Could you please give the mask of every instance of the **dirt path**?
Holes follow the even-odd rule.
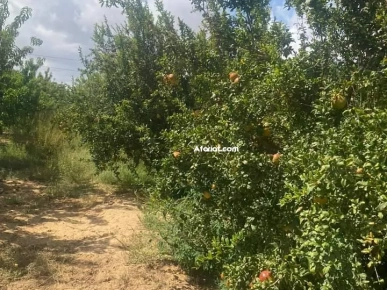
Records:
[[[153,261],[149,259],[157,255],[147,241],[142,241],[147,237],[140,220],[141,212],[133,202],[100,192],[81,199],[68,199],[59,203],[38,197],[45,188],[31,182],[7,181],[0,184],[0,289],[15,290],[47,289],[74,290],[80,289],[97,290],[123,289],[154,290],[178,289],[190,290],[199,289],[177,266],[167,262]],[[144,253],[149,253],[146,258]],[[23,196],[23,200],[17,199]]]

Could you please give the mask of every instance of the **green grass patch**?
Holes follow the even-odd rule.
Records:
[[[117,193],[125,193],[134,191],[143,196],[146,188],[154,183],[153,175],[148,172],[142,163],[134,169],[131,162],[118,164],[118,174],[116,175],[113,170],[108,170],[98,173],[88,147],[82,143],[79,136],[63,132],[55,123],[51,117],[42,115],[36,118],[34,128],[28,132],[20,128],[11,128],[8,134],[0,135],[0,178],[16,178],[37,181],[49,185],[46,193],[53,197],[77,197],[91,191],[96,183],[112,185],[117,189]]]
[[[133,189],[144,189],[154,184],[154,177],[151,173],[150,174],[142,163],[137,168],[133,169],[133,164],[125,164],[121,163],[118,167],[118,174],[116,175],[113,170],[106,170],[98,174],[95,181],[105,184],[114,185],[118,187],[118,189],[123,190],[132,188]]]

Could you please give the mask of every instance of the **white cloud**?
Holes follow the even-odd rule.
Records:
[[[37,36],[43,40],[43,46],[36,47],[32,56],[54,56],[44,65],[52,67],[52,71],[54,76],[58,81],[69,82],[72,76],[79,76],[77,69],[81,66],[78,53],[78,46],[81,46],[86,54],[93,44],[91,40],[95,24],[103,22],[105,14],[108,21],[112,25],[121,23],[125,21],[125,16],[121,14],[121,8],[113,8],[101,7],[98,0],[11,0],[9,4],[12,20],[20,11],[20,9],[26,6],[32,8],[32,16],[20,30],[20,35],[16,42],[18,46],[30,45],[30,36]],[[197,28],[201,22],[201,15],[197,13],[191,13],[192,7],[190,0],[164,0],[165,9],[171,12],[176,18],[181,17],[191,28]],[[149,6],[152,12],[156,12],[153,0],[149,0]]]
[[[59,19],[58,18],[58,17],[56,13],[51,13],[50,12],[49,17],[50,22],[54,22]]]
[[[306,33],[306,37],[311,40],[312,35],[312,31],[306,21],[299,17],[295,14],[293,14],[293,15],[289,20],[289,24],[290,32],[292,33],[293,39],[296,41],[292,44],[293,48],[296,52],[300,49],[301,42],[299,30],[300,26],[304,27]]]
[[[30,36],[37,36],[43,40],[43,46],[35,48],[33,56],[52,56],[45,65],[52,67],[52,71],[55,78],[59,81],[70,82],[72,76],[78,76],[77,70],[81,65],[78,53],[78,46],[81,46],[86,54],[93,44],[91,39],[95,24],[103,22],[105,14],[109,23],[113,25],[121,23],[125,21],[125,16],[121,14],[121,8],[113,8],[101,7],[98,0],[10,0],[9,5],[12,19],[19,13],[20,9],[26,6],[32,8],[32,17],[20,30],[20,35],[17,41],[17,45],[21,46],[30,45]],[[191,13],[193,9],[190,0],[164,0],[164,8],[177,18],[179,17],[192,28],[197,30],[201,24],[202,20],[200,13]],[[283,8],[283,0],[275,0],[272,11],[272,15],[276,15],[277,18],[287,24],[296,41],[293,45],[294,49],[298,49],[300,43],[295,24],[298,22],[297,16],[293,12]],[[148,0],[151,11],[155,14],[154,0]]]
[[[289,10],[282,5],[274,5],[271,12],[271,16],[272,22],[276,17],[276,21],[280,21],[286,24],[294,40],[292,46],[295,52],[296,52],[300,49],[301,41],[299,33],[299,29],[301,24],[306,26],[306,33],[307,37],[311,37],[311,31],[304,20],[304,23],[301,18],[297,16],[296,12],[293,9]]]
[[[299,35],[299,28],[300,18],[294,13],[291,18],[290,17],[287,24],[294,40],[294,41],[292,44],[293,49],[297,52],[299,50],[301,42]]]
[[[169,11],[174,17],[175,15],[176,23],[178,17],[182,19],[187,25],[193,29],[198,30],[198,28],[201,24],[202,20],[202,17],[200,13],[196,12],[190,13],[193,11],[193,7],[190,1],[191,0],[164,0],[164,6],[165,10]],[[153,3],[155,3],[151,0],[149,6],[154,9]]]
[[[45,15],[45,11],[47,11],[57,6],[60,0],[43,0],[39,1],[33,0],[13,0],[9,1],[9,6],[13,13],[18,13],[23,7],[27,7],[32,8],[33,12],[33,15],[37,16],[41,16]]]
[[[274,19],[274,16],[278,22],[278,20],[283,21],[289,18],[289,16],[293,13],[289,11],[282,5],[280,5],[276,4],[278,5],[273,5],[271,11],[271,18]]]
[[[74,13],[74,21],[81,27],[82,31],[87,32],[91,35],[94,29],[94,25],[103,21],[105,15],[110,24],[117,24],[121,23],[125,21],[125,17],[121,13],[121,9],[113,7],[109,8],[101,7],[98,0],[81,0],[83,1],[76,0],[72,0],[74,5],[80,9],[80,13]]]
[[[50,41],[51,47],[52,50],[56,51],[57,54],[61,54],[64,50],[72,52],[77,53],[78,48],[80,45],[80,43],[76,43],[70,42],[68,40],[68,35],[65,33],[52,30],[45,27],[40,24],[38,24],[38,26],[33,30],[36,32],[36,36],[42,39],[47,39]]]
[[[16,10],[19,10],[25,6],[26,5],[23,5],[19,0],[15,0],[13,1],[9,3],[8,2],[9,6],[9,7],[11,14],[14,13],[16,13]]]
[[[94,27],[94,24],[103,21],[105,14],[110,24],[118,24],[124,22],[127,18],[121,14],[122,9],[113,7],[109,8],[101,7],[98,0],[85,0],[81,1],[77,0],[72,0],[74,4],[79,8],[81,12],[73,17],[77,24],[78,23],[83,31],[92,32]],[[186,24],[192,28],[197,29],[201,23],[202,18],[200,13],[191,13],[192,7],[190,0],[164,0],[164,8],[171,13],[175,17],[177,23],[177,17],[183,19]],[[154,0],[148,1],[149,7],[154,16],[157,17]]]

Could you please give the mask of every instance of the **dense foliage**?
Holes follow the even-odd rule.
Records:
[[[51,76],[48,71],[43,75],[37,73],[39,68],[43,65],[44,60],[40,58],[36,59],[24,60],[28,55],[33,52],[33,46],[38,46],[42,44],[41,40],[31,36],[31,46],[20,48],[16,45],[15,41],[19,34],[19,29],[31,17],[31,9],[26,7],[22,9],[12,22],[6,25],[6,21],[10,15],[7,0],[0,0],[0,132],[5,127],[16,127],[25,129],[27,131],[32,129],[34,119],[39,112],[46,111],[52,111],[63,102],[64,97],[67,93],[67,89],[65,85],[55,83],[51,81]]]
[[[229,289],[385,289],[387,216],[386,174],[387,114],[385,101],[387,62],[387,14],[384,1],[315,1],[292,0],[285,3],[307,21],[308,27],[300,27],[301,47],[296,53],[292,49],[292,36],[285,24],[270,21],[270,1],[210,0],[192,0],[193,7],[202,14],[204,26],[195,32],[180,20],[176,23],[159,0],[154,1],[158,16],[154,18],[149,7],[139,0],[99,0],[102,5],[121,7],[128,21],[114,29],[106,22],[96,26],[94,37],[95,47],[89,56],[81,55],[84,65],[82,74],[70,91],[35,77],[29,80],[25,72],[1,71],[2,87],[0,119],[5,125],[16,118],[13,109],[16,105],[29,112],[38,103],[56,109],[65,129],[78,132],[90,147],[94,160],[100,169],[123,162],[143,162],[156,173],[156,185],[151,190],[149,207],[162,214],[164,225],[158,229],[180,263],[189,269],[197,269],[220,279],[220,288]],[[218,146],[239,146],[239,153],[194,153],[195,146]],[[60,105],[47,95],[64,96]],[[17,95],[22,102],[9,101]],[[35,95],[36,82],[41,84]]]
[[[383,289],[386,223],[384,211],[385,201],[386,162],[383,154],[386,141],[385,114],[386,14],[382,0],[369,3],[342,2],[334,4],[323,1],[288,1],[288,5],[309,21],[310,36],[301,28],[301,48],[295,55],[291,48],[291,33],[282,23],[270,21],[269,1],[203,1],[192,1],[196,10],[202,12],[204,27],[196,33],[180,22],[176,31],[171,16],[163,10],[161,3],[156,1],[159,17],[155,23],[148,8],[139,1],[108,1],[104,4],[121,6],[128,17],[128,23],[113,33],[106,23],[95,31],[96,49],[85,71],[85,80],[80,88],[93,87],[93,93],[84,96],[102,100],[84,115],[88,102],[78,111],[80,130],[92,146],[97,161],[103,164],[115,157],[138,158],[157,170],[159,177],[151,198],[164,215],[166,223],[161,232],[174,251],[175,257],[188,268],[196,268],[223,277],[222,284],[227,289],[328,289]],[[200,145],[217,146],[239,146],[239,153],[194,153],[193,148]],[[267,283],[255,278],[264,268],[274,278]],[[174,74],[178,82],[165,82],[162,75]],[[281,155],[279,163],[271,160],[278,151]],[[95,117],[97,111],[97,123],[88,121]],[[230,71],[237,74],[229,80]]]

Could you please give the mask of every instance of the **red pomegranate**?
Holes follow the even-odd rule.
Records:
[[[264,270],[260,273],[259,278],[259,280],[262,282],[269,280],[272,280],[272,273],[268,270]]]

